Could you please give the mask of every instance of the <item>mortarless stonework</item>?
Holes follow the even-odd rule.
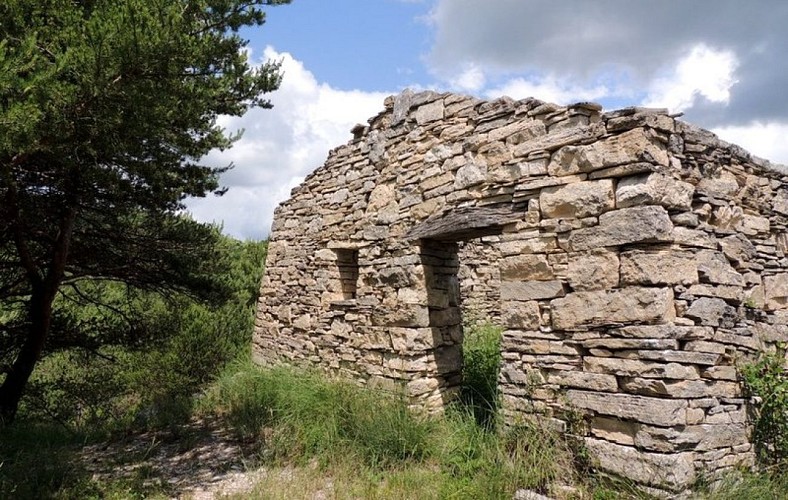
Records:
[[[483,101],[463,95],[406,92],[386,100],[384,111],[353,131],[355,139],[331,152],[325,165],[309,176],[276,211],[257,316],[254,352],[259,363],[291,362],[316,365],[379,386],[404,385],[416,405],[439,409],[456,394],[461,375],[462,309],[490,316],[505,327],[500,382],[508,422],[540,414],[561,429],[583,434],[588,449],[601,468],[655,488],[683,491],[702,473],[712,473],[754,460],[745,401],[734,363],[788,339],[788,173],[705,131],[672,118],[665,110],[630,108],[603,114],[599,105],[584,103],[563,107],[531,99]]]

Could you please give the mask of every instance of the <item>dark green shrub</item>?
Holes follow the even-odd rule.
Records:
[[[788,370],[786,366],[785,346],[779,346],[776,352],[762,355],[755,363],[747,364],[740,368],[744,383],[753,400],[752,410],[754,415],[754,426],[753,439],[759,461],[764,465],[771,466],[788,465]]]

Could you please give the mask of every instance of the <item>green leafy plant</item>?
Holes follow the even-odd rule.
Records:
[[[771,466],[788,465],[788,370],[786,366],[785,345],[780,345],[775,352],[763,354],[756,362],[744,365],[740,369],[744,383],[753,400],[752,410],[754,415],[754,429],[753,438],[758,458],[764,465]]]

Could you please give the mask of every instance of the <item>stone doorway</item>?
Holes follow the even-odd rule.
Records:
[[[459,270],[458,243],[426,239],[420,241],[420,257],[423,270],[429,313],[429,327],[432,337],[435,372],[435,382],[439,390],[440,401],[434,401],[438,405],[443,406],[458,397],[462,379],[462,344],[463,336],[460,286],[458,274]]]

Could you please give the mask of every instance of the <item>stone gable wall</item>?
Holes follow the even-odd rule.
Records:
[[[531,99],[483,101],[462,95],[406,92],[386,100],[384,111],[354,131],[354,140],[331,151],[327,163],[308,177],[276,211],[257,315],[254,352],[260,363],[293,362],[323,367],[376,386],[405,386],[416,405],[438,408],[455,396],[460,380],[463,308],[482,312],[504,326],[501,383],[506,420],[512,422],[538,414],[560,428],[585,435],[585,445],[602,468],[647,486],[680,491],[700,475],[754,460],[745,400],[734,363],[788,339],[788,176],[786,171],[658,110],[632,108],[606,113],[589,102],[563,107]]]

